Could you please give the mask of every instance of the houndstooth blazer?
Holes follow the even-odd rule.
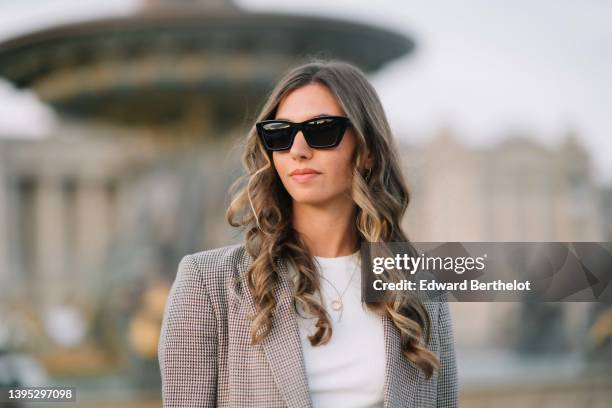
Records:
[[[296,318],[292,302],[286,263],[279,259],[280,284],[275,294],[278,302],[271,331],[262,344],[255,346],[250,345],[250,324],[245,314],[255,312],[254,300],[245,282],[242,292],[236,284],[245,275],[251,260],[242,243],[183,256],[165,308],[158,352],[162,382],[163,407],[312,407]],[[447,302],[424,302],[432,322],[432,337],[429,349],[439,356],[442,367],[428,380],[421,371],[401,355],[399,332],[387,316],[382,316],[383,321],[386,357],[386,370],[384,390],[384,407],[458,407],[457,373],[451,321]]]

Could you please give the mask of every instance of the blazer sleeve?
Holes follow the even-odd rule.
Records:
[[[441,363],[437,386],[437,408],[459,407],[458,394],[458,380],[453,331],[451,318],[448,304],[445,300],[440,302],[440,309],[438,317],[438,325],[440,345],[440,363]]]
[[[191,255],[185,255],[179,264],[176,278],[171,288],[165,309],[158,348],[158,355],[161,374],[163,407],[216,407],[217,373],[217,326],[215,313],[201,275]]]

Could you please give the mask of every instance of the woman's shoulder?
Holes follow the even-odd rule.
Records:
[[[185,255],[184,255],[179,264],[179,271],[187,272],[192,278],[197,280],[206,285],[213,285],[225,281],[226,277],[234,276],[248,260],[248,255],[246,251],[244,243],[239,243],[205,250]]]
[[[190,257],[199,265],[203,267],[217,267],[225,265],[232,265],[239,261],[242,261],[246,255],[246,251],[244,243],[235,244],[204,250],[186,255],[186,257]]]

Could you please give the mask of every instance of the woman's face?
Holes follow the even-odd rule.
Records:
[[[307,144],[301,131],[296,134],[292,147],[286,151],[273,151],[273,162],[284,186],[295,202],[312,205],[325,205],[337,200],[350,200],[349,190],[351,185],[352,169],[351,158],[356,145],[355,135],[353,130],[349,125],[340,144],[336,147],[323,149],[313,149]],[[313,83],[294,90],[289,93],[281,100],[276,113],[276,119],[284,119],[296,122],[302,122],[318,115],[325,115],[346,116],[335,97],[327,87],[318,83]],[[318,174],[296,175],[290,175],[294,170],[307,168],[315,170]]]

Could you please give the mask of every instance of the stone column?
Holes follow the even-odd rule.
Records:
[[[66,292],[65,259],[65,218],[63,192],[59,178],[52,175],[41,174],[39,178],[38,187],[35,193],[35,221],[34,264],[35,278],[34,283],[37,287],[36,291],[40,294],[43,305],[61,302],[63,296]]]
[[[96,272],[105,254],[110,234],[110,224],[108,202],[105,186],[101,179],[79,179],[76,191],[75,203],[76,233],[75,263],[77,276],[75,280],[78,290],[86,290],[95,288],[98,278]]]

